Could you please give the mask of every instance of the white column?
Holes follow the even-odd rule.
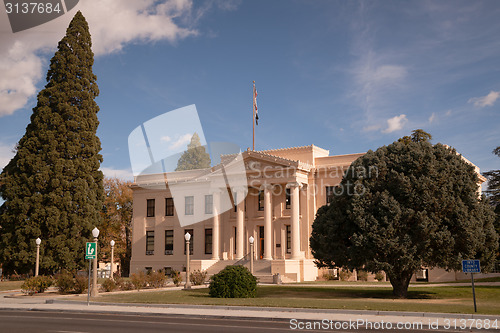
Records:
[[[264,248],[264,253],[263,260],[272,260],[272,214],[271,195],[272,185],[263,185],[264,193],[264,243],[265,241]]]
[[[213,192],[213,218],[212,241],[212,260],[219,260],[220,258],[220,221],[219,215],[220,199],[220,192],[216,191],[217,192]]]
[[[244,210],[245,196],[246,192],[242,189],[237,189],[236,196],[238,201],[237,206],[237,233],[236,238],[237,236],[236,243],[236,260],[243,258],[244,254],[244,246],[245,242],[244,235]]]
[[[292,205],[291,218],[291,237],[292,241],[291,248],[291,259],[300,259],[300,230],[299,215],[300,211],[299,192],[300,184],[296,182],[288,184],[291,190],[291,201]]]

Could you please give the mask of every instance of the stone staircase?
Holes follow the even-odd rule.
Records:
[[[271,262],[266,260],[254,260],[254,274],[258,279],[259,283],[273,283],[273,277],[271,273]],[[250,261],[246,257],[240,260],[221,260],[216,263],[207,269],[206,271],[209,277],[217,273],[229,265],[241,265],[249,269],[250,269]]]

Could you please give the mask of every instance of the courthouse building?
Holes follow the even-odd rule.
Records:
[[[223,162],[232,156],[222,156],[222,163],[209,169],[203,169],[137,176],[133,185],[133,239],[131,273],[141,270],[155,270],[164,269],[167,273],[173,269],[183,271],[186,263],[186,245],[184,234],[190,232],[191,271],[198,269],[214,273],[230,264],[246,263],[250,257],[250,235],[254,240],[254,256],[256,267],[261,269],[261,274],[273,275],[279,273],[284,281],[311,281],[319,277],[309,245],[312,225],[318,208],[326,204],[334,187],[340,183],[344,172],[352,162],[363,154],[329,156],[329,151],[315,146],[309,146],[260,151],[245,151],[228,163]]]
[[[261,151],[245,151],[241,154],[221,156],[221,163],[212,168],[137,176],[133,185],[133,236],[131,272],[164,269],[167,274],[172,270],[184,271],[186,263],[186,243],[183,235],[190,233],[191,270],[206,270],[210,274],[216,273],[227,265],[240,264],[248,265],[250,254],[250,236],[254,239],[254,254],[256,274],[264,282],[270,282],[265,278],[279,273],[284,281],[313,281],[322,275],[315,266],[309,243],[313,222],[318,208],[326,204],[351,163],[364,154],[354,154],[331,156],[327,150],[312,145],[308,146]],[[469,278],[463,273],[425,267],[412,278],[424,281],[449,281]],[[485,181],[476,168],[481,183]],[[363,170],[369,173],[377,170]],[[350,279],[356,279],[355,273]]]

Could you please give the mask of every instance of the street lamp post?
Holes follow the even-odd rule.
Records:
[[[92,231],[92,234],[94,238],[94,242],[96,243],[96,251],[95,256],[93,260],[93,267],[94,265],[93,274],[93,282],[92,286],[91,295],[92,297],[96,297],[98,295],[97,282],[97,267],[98,263],[97,254],[97,243],[100,230],[95,227]]]
[[[190,269],[190,244],[190,240],[191,236],[188,232],[185,234],[186,246],[186,282],[184,288],[185,289],[191,289],[191,285],[189,277]]]
[[[113,279],[113,275],[114,269],[113,271],[114,261],[114,249],[115,241],[113,240],[110,241],[111,249],[111,256],[110,273],[110,278]]]
[[[252,275],[253,273],[253,267],[254,253],[253,255],[254,237],[252,236],[249,237],[250,247],[250,271]]]
[[[35,272],[35,276],[38,276],[39,274],[39,256],[41,240],[40,238],[37,238],[35,242],[36,242],[36,259]]]

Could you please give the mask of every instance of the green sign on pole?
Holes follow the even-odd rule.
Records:
[[[86,243],[85,254],[85,259],[95,259],[96,257],[96,243],[94,242],[88,242]]]

